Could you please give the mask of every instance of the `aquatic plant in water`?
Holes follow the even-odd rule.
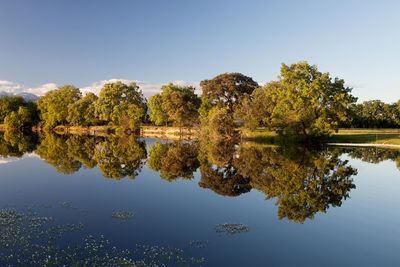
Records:
[[[109,241],[102,235],[98,237],[89,236],[78,241],[74,242],[75,246],[61,246],[57,241],[62,239],[66,233],[78,232],[83,229],[83,223],[76,224],[54,225],[55,220],[51,217],[40,216],[36,213],[31,211],[33,207],[29,205],[27,213],[21,212],[14,209],[0,209],[0,265],[5,266],[26,266],[30,265],[41,266],[152,266],[182,265],[187,266],[201,264],[205,262],[204,258],[197,259],[193,258],[184,258],[184,251],[178,248],[141,245],[137,245],[133,250],[125,249],[119,249],[111,245]]]
[[[249,229],[247,225],[235,223],[222,223],[224,224],[219,224],[214,227],[215,231],[220,234],[235,234],[247,232],[249,231]]]
[[[206,246],[208,244],[208,240],[204,241],[192,240],[189,242],[189,246],[192,247],[200,248],[201,249],[205,247],[205,244]]]
[[[88,211],[83,209],[81,209],[77,207],[72,206],[71,202],[60,202],[59,205],[64,208],[74,210],[81,213],[88,213]]]
[[[133,219],[134,215],[134,213],[132,212],[125,211],[123,212],[117,212],[113,213],[111,217],[117,219],[123,220],[124,221],[128,220]]]

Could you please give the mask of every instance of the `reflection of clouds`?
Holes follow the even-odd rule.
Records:
[[[7,164],[21,160],[27,158],[41,158],[38,155],[33,152],[32,153],[28,153],[24,154],[21,158],[15,158],[11,157],[7,158],[3,157],[0,157],[0,165],[3,164]]]
[[[0,158],[0,164],[6,164],[16,161],[20,160],[16,158]]]

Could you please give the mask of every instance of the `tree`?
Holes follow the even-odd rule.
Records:
[[[7,128],[12,129],[19,129],[33,125],[34,122],[32,118],[33,116],[30,110],[26,107],[20,106],[17,112],[13,111],[6,116],[4,120],[4,123]]]
[[[33,102],[29,102],[25,101],[22,97],[18,96],[12,97],[3,96],[5,97],[0,97],[0,123],[4,122],[5,117],[11,113],[12,112],[18,112],[19,108],[21,107],[26,108],[27,112],[31,115],[28,116],[30,117],[25,119],[25,122],[30,122],[28,123],[32,125],[38,121],[39,117],[37,109],[37,105]]]
[[[72,104],[81,99],[82,95],[79,89],[72,85],[65,85],[54,90],[48,92],[42,97],[37,101],[38,107],[41,114],[41,118],[44,122],[46,127],[53,128],[58,125],[67,124],[68,110],[68,106]]]
[[[25,106],[26,103],[22,97],[16,96],[18,97],[14,97],[2,96],[4,97],[0,97],[0,122],[3,122],[6,116],[10,113],[14,111],[16,112],[20,106]]]
[[[234,121],[233,116],[226,108],[222,108],[214,107],[209,114],[209,125],[208,125],[210,137],[214,140],[231,139],[235,136],[235,125]]]
[[[95,104],[98,98],[94,93],[88,93],[82,98],[73,103],[68,106],[68,115],[67,119],[70,124],[76,126],[85,126],[96,125],[98,120],[95,115]]]
[[[150,112],[149,117],[151,122],[152,122],[156,125],[162,125],[167,123],[169,119],[169,117],[167,113],[163,108],[163,102],[161,94],[156,94],[152,96],[151,96],[148,101]]]
[[[175,123],[180,126],[191,125],[198,119],[198,110],[200,106],[200,99],[194,92],[195,88],[191,86],[180,86],[170,83],[170,84],[162,86],[161,91],[162,89],[161,97],[162,95],[162,108]]]
[[[275,84],[271,82],[265,87],[260,87],[255,89],[251,95],[244,97],[241,104],[236,112],[236,116],[240,118],[243,122],[244,126],[251,129],[255,129],[256,127],[268,125],[269,120],[271,115],[273,104],[274,104],[272,99],[267,93],[269,87],[275,86]]]
[[[146,114],[147,108],[146,102],[140,89],[134,82],[127,85],[119,81],[118,82],[105,84],[102,89],[95,105],[95,113],[99,119],[105,121],[106,123],[111,122],[115,125],[134,128],[143,120]]]
[[[270,114],[271,118],[268,122],[269,127],[287,134],[296,134],[316,136],[331,134],[333,130],[337,129],[340,122],[348,119],[347,108],[357,100],[351,94],[352,89],[344,86],[344,80],[336,78],[332,80],[328,73],[320,73],[315,65],[311,66],[306,62],[300,62],[289,66],[282,64],[281,73],[278,81],[274,82],[267,87],[267,96],[271,98],[273,103]]]
[[[383,102],[379,100],[372,100],[366,101],[360,104],[355,104],[350,107],[350,111],[352,118],[352,123],[344,126],[349,126],[361,128],[380,128],[399,127],[400,117],[400,113],[397,107],[397,104],[388,104]]]
[[[202,94],[203,97],[207,97],[212,103],[217,105],[221,107],[226,107],[229,112],[233,112],[237,104],[240,104],[243,97],[251,95],[255,88],[259,87],[258,83],[251,78],[240,73],[225,73],[221,74],[210,80],[203,80],[200,84],[202,88],[203,93]]]
[[[9,129],[19,129],[23,127],[23,122],[21,118],[17,112],[13,111],[7,115],[4,120],[4,122],[5,126]]]

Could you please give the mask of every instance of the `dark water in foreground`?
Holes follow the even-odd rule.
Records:
[[[56,266],[75,263],[84,265],[191,266],[400,266],[400,216],[398,211],[400,202],[400,153],[395,150],[364,148],[325,148],[318,150],[310,150],[301,147],[291,148],[263,147],[250,145],[216,144],[201,145],[197,142],[178,142],[130,137],[114,138],[45,135],[41,136],[0,133],[0,265],[36,264]]]

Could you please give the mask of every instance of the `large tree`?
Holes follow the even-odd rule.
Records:
[[[99,98],[96,103],[95,108],[95,112],[99,119],[106,122],[111,122],[116,125],[127,127],[136,127],[144,118],[146,114],[147,108],[146,102],[141,90],[139,88],[134,82],[127,85],[119,81],[118,82],[105,84],[102,89],[99,95]]]
[[[38,116],[37,105],[33,102],[26,101],[20,96],[9,97],[7,96],[2,96],[4,97],[0,97],[0,123],[2,123],[6,117],[8,115],[13,112],[18,112],[19,108],[24,107],[22,108],[26,108],[30,115],[28,119],[30,122],[32,124],[37,122],[39,118]]]
[[[191,125],[198,120],[198,110],[200,106],[201,102],[199,97],[194,93],[195,89],[193,86],[181,86],[170,83],[170,84],[162,86],[161,91],[162,89],[161,97],[162,95],[162,108],[174,122],[176,124],[180,126]]]
[[[319,136],[332,133],[338,127],[340,122],[348,119],[348,107],[357,100],[351,94],[352,89],[344,85],[344,80],[336,78],[332,79],[328,73],[320,73],[315,65],[310,65],[306,62],[300,62],[289,66],[282,63],[280,76],[278,81],[272,83],[267,87],[265,92],[270,99],[272,104],[268,108],[270,111],[270,117],[267,121],[268,126],[279,131],[282,131],[288,134],[295,134]]]
[[[259,87],[258,83],[254,81],[251,77],[246,76],[240,73],[225,73],[221,74],[210,80],[203,80],[200,84],[202,88],[203,93],[202,94],[203,97],[207,97],[213,104],[217,104],[221,107],[226,107],[230,113],[232,112],[237,104],[240,103],[243,97],[251,95],[255,88]]]
[[[82,95],[79,89],[72,85],[65,85],[54,90],[48,92],[42,97],[37,101],[38,108],[41,114],[41,118],[44,122],[46,127],[52,128],[58,125],[66,124],[68,115],[68,106],[81,99]]]
[[[32,118],[36,115],[31,114],[32,111],[28,108],[26,107],[20,106],[18,110],[19,111],[13,111],[6,116],[4,120],[4,122],[5,126],[9,129],[20,129],[26,127],[32,126],[35,122]]]
[[[163,100],[161,94],[155,94],[149,98],[148,103],[150,111],[149,117],[150,121],[154,123],[156,125],[160,125],[167,124],[169,117],[167,113],[163,108]]]
[[[97,121],[95,114],[95,104],[98,98],[94,93],[88,93],[81,99],[73,103],[68,106],[68,115],[67,119],[70,124],[77,126],[85,126],[96,125]]]

